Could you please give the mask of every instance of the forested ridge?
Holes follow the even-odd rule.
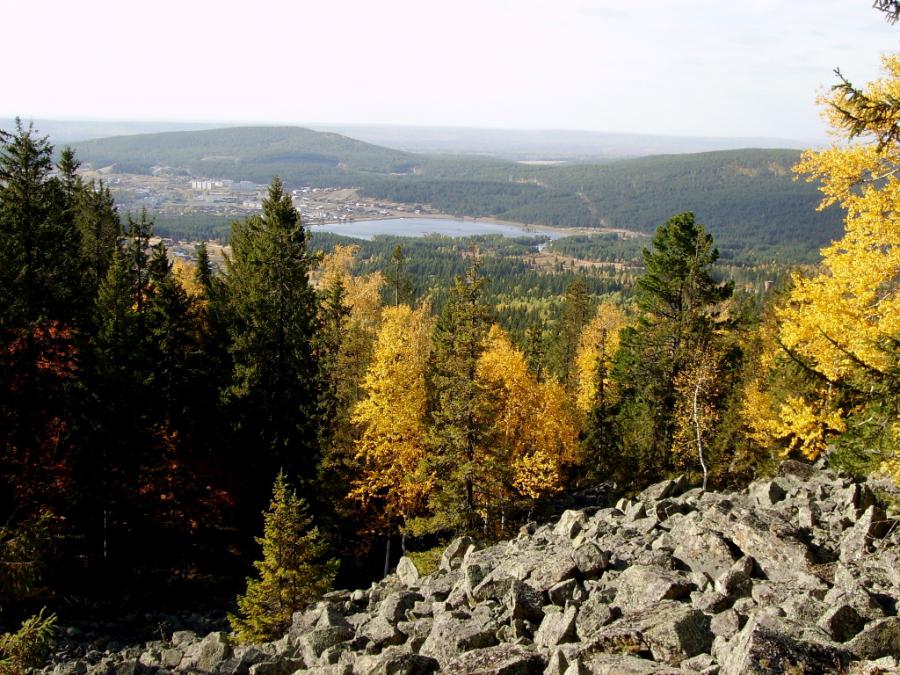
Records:
[[[365,196],[413,204],[427,204],[446,213],[566,227],[615,227],[650,233],[670,214],[690,209],[708,223],[726,257],[758,262],[779,258],[807,262],[840,232],[840,209],[816,212],[817,187],[795,180],[791,169],[801,154],[793,150],[752,149],[651,157],[598,164],[568,164],[560,166],[536,166],[483,157],[420,155],[382,148],[341,136],[292,127],[250,127],[192,132],[172,132],[94,140],[76,145],[80,157],[97,168],[109,166],[120,172],[149,173],[154,165],[167,165],[194,175],[266,182],[276,174],[289,186],[359,187]]]
[[[230,258],[216,271],[202,245],[196,263],[171,261],[147,213],[120,215],[106,186],[79,178],[77,154],[67,148],[59,154],[34,129],[21,125],[0,142],[0,580],[0,662],[15,673],[44,649],[57,612],[117,612],[130,601],[172,602],[216,586],[236,599],[230,621],[239,639],[253,641],[282,634],[293,612],[335,585],[356,585],[387,572],[403,551],[425,568],[445,542],[462,533],[487,542],[510,536],[564,494],[604,484],[626,495],[676,473],[705,488],[739,486],[789,456],[812,460],[827,452],[833,467],[856,473],[882,473],[900,482],[900,335],[898,181],[900,58],[886,57],[884,79],[861,90],[842,80],[829,97],[831,123],[849,139],[871,140],[803,154],[796,172],[822,189],[824,208],[836,204],[847,212],[842,238],[823,249],[819,266],[799,271],[770,294],[736,292],[734,275],[724,274],[714,236],[691,210],[672,209],[644,245],[640,270],[580,274],[561,267],[554,282],[523,265],[532,243],[500,240],[403,242],[383,240],[357,245],[333,239],[314,244],[280,179],[272,179],[261,213],[232,224]],[[420,268],[444,259],[446,268]]]

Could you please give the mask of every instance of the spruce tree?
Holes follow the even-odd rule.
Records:
[[[430,501],[433,519],[430,529],[450,529],[458,531],[473,531],[477,525],[475,452],[487,430],[481,412],[483,401],[477,379],[477,363],[484,349],[484,342],[490,325],[489,311],[481,299],[485,280],[479,276],[480,260],[475,256],[464,278],[457,277],[448,302],[436,326],[430,366],[430,396],[429,464],[438,480]]]
[[[574,387],[573,366],[575,357],[583,328],[591,320],[592,302],[585,280],[582,276],[578,276],[567,286],[561,313],[556,325],[554,337],[549,355],[553,372],[570,393]]]
[[[262,213],[233,224],[232,257],[228,265],[227,288],[230,297],[233,379],[229,392],[237,424],[238,447],[251,447],[261,476],[269,476],[281,466],[304,485],[312,479],[317,461],[320,417],[318,408],[320,371],[315,349],[318,324],[316,295],[308,280],[312,260],[308,248],[308,234],[280,180],[274,178],[262,206]]]
[[[337,572],[338,564],[337,560],[325,558],[326,546],[308,513],[307,505],[289,486],[284,473],[280,471],[274,483],[272,500],[264,517],[263,536],[255,540],[262,548],[263,559],[253,563],[259,574],[259,579],[248,578],[246,593],[237,598],[238,613],[229,615],[229,622],[241,642],[259,642],[280,637],[290,626],[293,613],[314,601],[330,589]]]

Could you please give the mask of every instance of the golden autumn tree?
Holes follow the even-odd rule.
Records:
[[[422,464],[426,447],[426,391],[425,374],[434,322],[427,304],[414,310],[404,304],[383,310],[383,321],[376,340],[373,356],[363,381],[364,396],[354,408],[353,421],[362,431],[354,447],[362,470],[348,496],[364,505],[376,505],[384,521],[372,525],[390,531],[393,526],[421,513],[425,505],[432,481],[429,475],[423,475]]]
[[[586,415],[600,398],[604,405],[613,394],[606,388],[610,385],[609,373],[612,366],[612,360],[618,350],[620,342],[619,332],[626,324],[625,316],[620,307],[610,302],[603,302],[598,305],[595,315],[582,331],[576,355],[576,404],[579,411]]]
[[[822,101],[835,135],[853,143],[839,141],[824,151],[806,151],[795,170],[811,181],[818,181],[824,196],[820,208],[838,204],[847,212],[844,237],[823,249],[819,272],[809,276],[795,275],[788,299],[778,310],[777,352],[769,361],[792,361],[813,379],[805,389],[778,393],[752,386],[745,406],[750,426],[759,437],[781,442],[787,451],[796,450],[813,459],[839,435],[844,457],[853,457],[859,468],[881,465],[898,479],[898,447],[900,436],[900,184],[900,55],[883,58],[884,77],[859,90],[843,78]]]
[[[476,454],[479,478],[476,482],[480,511],[488,526],[502,529],[508,507],[515,499],[533,500],[562,488],[563,468],[574,463],[577,440],[577,432],[563,387],[554,381],[540,383],[529,370],[524,355],[514,347],[506,333],[494,324],[486,337],[484,350],[477,363],[477,380],[484,403],[481,409],[489,418],[489,431]]]
[[[672,452],[677,467],[690,467],[699,463],[703,476],[702,489],[706,490],[709,476],[709,437],[714,431],[720,414],[716,404],[720,386],[720,358],[711,345],[707,345],[696,353],[685,369],[678,374],[675,383],[676,401],[674,414],[675,424],[673,434]]]

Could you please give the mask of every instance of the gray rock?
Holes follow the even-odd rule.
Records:
[[[715,590],[696,594],[695,598],[692,593],[692,606],[707,613],[718,613],[723,611],[733,604],[733,599]]]
[[[840,604],[826,610],[818,620],[817,625],[832,637],[836,642],[845,642],[851,639],[863,628],[865,621],[852,606],[845,604]]]
[[[435,618],[432,629],[420,650],[420,654],[435,658],[442,667],[449,663],[453,658],[466,651],[491,646],[497,643],[496,634],[499,627],[495,622],[483,621],[463,613],[449,612]]]
[[[741,621],[740,617],[736,611],[732,609],[728,609],[713,616],[710,623],[710,629],[714,635],[729,639],[738,633],[741,627]]]
[[[439,565],[439,569],[447,571],[460,567],[463,559],[469,548],[474,546],[472,539],[468,537],[460,537],[452,541],[442,554]]]
[[[687,660],[686,660],[681,663],[681,668],[683,671],[694,672],[707,672],[711,668],[715,668],[717,673],[718,669],[715,660],[710,654],[700,654]]]
[[[301,659],[281,657],[274,659],[261,662],[250,667],[249,671],[249,675],[289,675],[300,669],[305,668],[305,662]]]
[[[602,675],[683,675],[683,671],[678,668],[673,668],[664,664],[659,664],[649,660],[626,654],[598,654],[586,663],[586,672]]]
[[[642,502],[656,501],[673,495],[675,491],[676,485],[675,481],[669,480],[665,480],[650,486],[642,491],[638,496],[638,500]]]
[[[891,526],[883,510],[874,505],[868,508],[842,539],[840,547],[840,560],[845,563],[857,560],[866,554],[871,548],[872,541],[883,537]]]
[[[182,631],[174,631],[171,638],[171,642],[174,647],[183,647],[191,643],[196,642],[197,638],[196,634],[193,631],[186,630]]]
[[[520,619],[532,621],[539,621],[543,616],[543,593],[524,582],[514,579],[510,583],[509,588],[502,598],[503,603],[513,619]]]
[[[538,630],[534,637],[535,644],[541,647],[552,647],[577,640],[576,625],[577,608],[572,605],[561,611],[555,608],[546,612]]]
[[[608,568],[610,556],[608,552],[601,550],[594,542],[587,542],[578,547],[575,551],[573,556],[574,562],[580,573],[586,578],[592,578],[597,576]]]
[[[607,602],[601,593],[594,593],[588,596],[588,600],[580,606],[576,620],[576,626],[577,634],[582,641],[588,640],[595,635],[605,626],[621,616],[621,612]]]
[[[87,672],[87,665],[82,659],[73,661],[56,664],[53,670],[53,675],[82,675]]]
[[[452,675],[542,675],[548,659],[534,649],[520,645],[506,644],[473,650],[459,656],[447,664],[441,672]]]
[[[378,608],[378,615],[386,619],[393,624],[405,618],[406,612],[414,607],[415,603],[424,599],[422,595],[416,592],[404,591],[397,591],[384,598]]]
[[[744,554],[752,557],[769,579],[789,581],[795,580],[797,573],[807,571],[812,558],[811,550],[795,536],[797,531],[792,529],[793,525],[786,520],[781,522],[771,516],[775,513],[768,512],[765,518],[753,512],[745,510],[728,513],[721,510],[720,505],[715,505],[705,511],[703,521],[707,526],[720,532],[737,546]]]
[[[568,539],[573,539],[582,529],[585,523],[586,519],[584,512],[573,510],[567,510],[562,515],[554,528],[554,533],[558,536],[564,537]]]
[[[580,591],[580,587],[576,579],[570,578],[555,585],[548,590],[548,596],[552,604],[559,606],[565,606],[567,602],[572,600]]]
[[[300,636],[297,642],[299,648],[304,658],[309,665],[313,665],[325,650],[342,642],[352,639],[355,635],[349,628],[338,626],[330,627],[312,630]]]
[[[434,658],[418,654],[402,651],[396,648],[390,648],[383,651],[376,659],[373,668],[369,671],[369,675],[431,675],[439,670],[439,664]]]
[[[396,573],[401,583],[407,586],[414,586],[418,581],[420,576],[418,570],[412,560],[406,556],[402,556],[396,568]]]
[[[370,620],[357,631],[357,634],[368,639],[375,648],[379,649],[385,646],[402,644],[405,640],[405,637],[390,620],[381,615],[377,615]]]
[[[695,587],[693,583],[681,574],[677,572],[662,570],[655,567],[642,565],[632,565],[621,574],[617,580],[618,589],[615,600],[615,604],[622,609],[623,614],[643,609],[664,600],[672,600],[686,598]]]
[[[847,644],[847,648],[856,658],[872,660],[887,656],[897,656],[900,651],[900,617],[892,616],[870,622]]]
[[[710,578],[715,579],[729,569],[734,561],[734,557],[729,547],[721,535],[691,522],[687,522],[673,528],[671,534],[677,543],[673,552],[673,556],[687,566],[691,571],[706,573]]]
[[[182,650],[173,647],[173,648],[164,649],[160,654],[160,664],[163,668],[171,670],[176,669],[182,660],[183,654]]]
[[[558,550],[538,564],[531,572],[528,577],[527,582],[536,589],[546,592],[555,584],[575,576],[578,570],[570,550]]]
[[[752,484],[749,489],[749,493],[754,500],[760,505],[766,508],[771,508],[786,497],[787,491],[779,480],[770,480],[766,481],[759,481]]]
[[[586,659],[585,663],[591,664],[587,658],[599,653],[630,651],[635,652],[649,651],[655,660],[678,666],[683,660],[710,651],[713,636],[709,629],[709,618],[701,612],[687,605],[672,601],[662,601],[655,605],[620,619],[600,630],[578,653]]]
[[[807,640],[782,620],[764,616],[758,616],[748,622],[739,634],[724,647],[718,655],[722,675],[767,675],[777,672],[833,672],[837,669],[846,667],[849,660],[849,652],[825,640]]]
[[[754,568],[754,562],[752,558],[744,556],[733,564],[732,566],[715,581],[715,590],[722,594],[731,598],[743,597],[749,595],[751,590],[751,580]]]

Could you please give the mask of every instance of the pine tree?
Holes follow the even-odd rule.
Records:
[[[264,518],[263,536],[255,539],[262,548],[263,559],[253,563],[259,574],[259,579],[248,578],[246,593],[237,598],[238,613],[229,616],[229,622],[241,642],[259,642],[273,639],[284,634],[291,624],[292,614],[313,602],[330,589],[337,572],[337,560],[325,558],[326,548],[317,527],[313,527],[306,504],[288,484],[285,474],[281,471],[275,480],[272,499]]]
[[[482,291],[485,281],[479,274],[480,260],[474,255],[464,278],[457,277],[448,302],[436,326],[430,366],[430,438],[429,469],[439,478],[429,504],[434,515],[432,529],[450,528],[459,531],[473,531],[478,523],[475,483],[477,479],[476,452],[486,431],[486,424],[480,409],[483,403],[477,379],[477,365],[484,348],[484,341],[490,324],[488,310],[482,300]]]
[[[575,382],[574,371],[574,363],[582,331],[590,319],[592,311],[592,303],[585,280],[582,276],[578,276],[567,286],[561,312],[555,328],[555,333],[550,352],[553,373],[570,394],[574,389]]]
[[[312,262],[308,249],[307,232],[280,180],[275,177],[271,184],[261,213],[233,225],[232,254],[227,273],[228,293],[231,301],[233,382],[229,392],[237,421],[238,445],[254,447],[254,457],[261,461],[260,476],[270,475],[275,467],[282,466],[304,484],[313,479],[319,451],[319,366],[315,352],[318,325],[316,296],[308,278]]]
[[[622,344],[614,366],[614,376],[622,391],[623,404],[619,414],[619,422],[623,445],[620,469],[626,476],[638,471],[637,482],[654,480],[672,467],[671,449],[673,433],[673,413],[676,401],[675,382],[690,361],[693,352],[705,348],[712,338],[719,307],[732,293],[732,283],[718,283],[711,275],[711,267],[718,258],[718,251],[712,246],[712,238],[689,212],[671,218],[656,231],[652,250],[644,249],[645,272],[638,281],[636,299],[640,314],[636,325],[622,331]]]

